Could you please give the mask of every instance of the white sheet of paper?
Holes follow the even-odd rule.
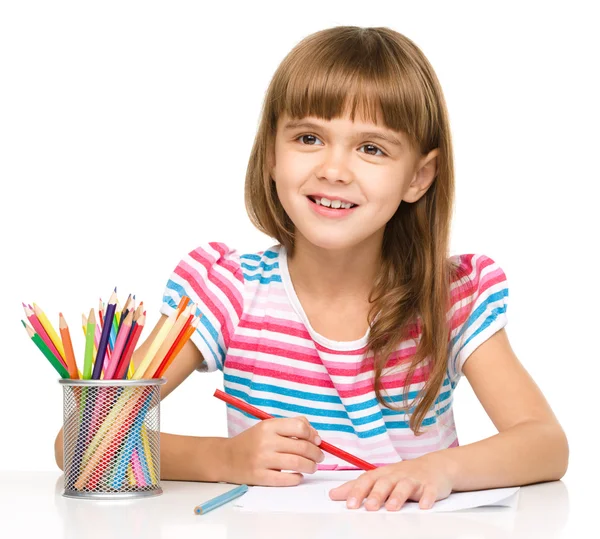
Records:
[[[377,513],[373,511],[367,511],[363,505],[360,509],[354,510],[346,509],[346,501],[334,501],[329,498],[329,490],[359,476],[363,471],[319,471],[312,475],[306,475],[300,485],[293,487],[250,487],[246,494],[234,501],[233,505],[242,511],[253,512],[327,513],[336,513],[348,511],[363,511],[369,513]],[[432,508],[426,511],[419,509],[417,502],[407,501],[399,511],[389,512],[390,514],[403,513],[447,512],[484,506],[503,506],[515,509],[517,504],[519,487],[511,487],[477,491],[452,493],[448,498],[436,502]],[[384,507],[378,511],[386,511]]]

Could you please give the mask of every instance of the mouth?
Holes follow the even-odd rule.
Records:
[[[345,210],[354,208],[358,206],[357,204],[352,203],[351,202],[349,207],[340,206],[339,208],[335,208],[331,206],[327,206],[323,205],[320,203],[320,199],[318,200],[314,197],[310,195],[307,195],[307,197],[311,202],[315,204],[315,205],[334,210]]]

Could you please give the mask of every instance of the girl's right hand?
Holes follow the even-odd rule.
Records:
[[[276,418],[264,420],[234,437],[227,439],[225,459],[225,476],[224,481],[241,484],[268,486],[294,486],[301,482],[303,473],[313,474],[317,469],[317,463],[324,461],[324,454],[318,446],[321,442],[316,431],[304,416],[293,418]],[[280,470],[292,470],[284,473]]]

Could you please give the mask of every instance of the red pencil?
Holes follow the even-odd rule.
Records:
[[[273,418],[273,416],[253,406],[234,396],[227,394],[222,391],[217,389],[214,394],[214,396],[239,409],[262,420]],[[318,446],[323,450],[355,466],[367,471],[375,469],[377,467],[335,446],[324,441]]]
[[[144,327],[145,321],[145,313],[138,320],[128,340],[125,348],[119,360],[113,379],[122,379],[127,371],[132,356],[141,333]]]

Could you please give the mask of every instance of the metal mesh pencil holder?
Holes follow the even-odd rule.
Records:
[[[92,380],[62,379],[58,381],[63,387],[64,496],[93,499],[112,499],[135,498],[159,495],[163,492],[160,483],[160,386],[167,381],[163,378],[143,380]]]

